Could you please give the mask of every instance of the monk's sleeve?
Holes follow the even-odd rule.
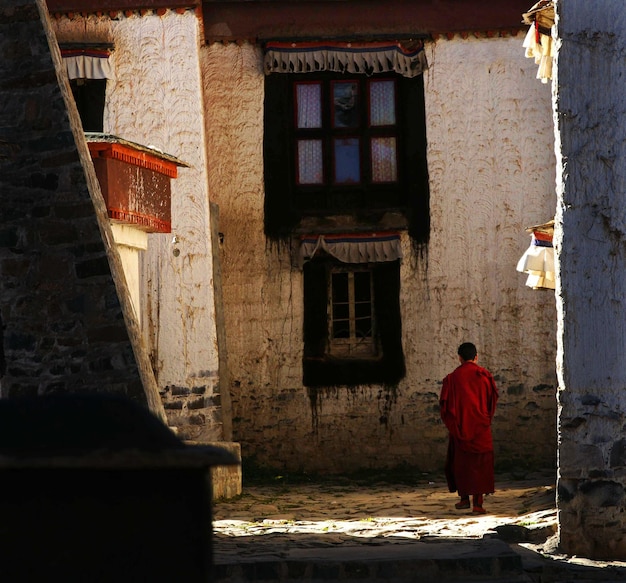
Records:
[[[449,375],[444,378],[439,401],[441,418],[449,431],[453,436],[457,436],[456,425],[456,414],[454,404],[452,397],[452,380]]]
[[[495,413],[497,403],[499,395],[498,392],[497,387],[493,378],[490,373],[489,378],[489,397],[490,397],[488,402],[490,419],[492,419]]]
[[[439,403],[441,419],[445,421],[444,416],[447,405],[449,389],[449,383],[447,375],[443,380],[442,387],[439,398]]]

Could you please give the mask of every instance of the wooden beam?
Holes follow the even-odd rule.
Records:
[[[45,0],[50,14],[71,12],[76,13],[101,13],[108,14],[112,12],[123,12],[139,10],[150,10],[186,8],[193,8],[201,5],[201,0]]]
[[[529,8],[529,0],[361,0],[275,1],[206,1],[202,4],[205,35],[208,42],[229,41],[244,39],[252,40],[304,38],[326,39],[339,38],[379,38],[429,36],[433,34],[495,30],[518,30],[528,28],[522,22],[522,14]]]

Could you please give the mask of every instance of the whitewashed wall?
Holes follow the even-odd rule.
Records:
[[[555,209],[555,169],[550,88],[535,79],[535,64],[524,57],[521,34],[513,38],[444,40],[428,46],[430,69],[425,77],[432,230],[428,254],[415,258],[408,236],[404,236],[401,303],[407,375],[396,387],[369,386],[311,391],[302,386],[302,328],[303,292],[301,271],[291,265],[290,250],[267,243],[263,234],[263,88],[262,55],[258,47],[215,44],[202,49],[202,71],[205,93],[210,195],[220,206],[220,230],[225,235],[221,249],[229,371],[233,401],[233,438],[242,443],[242,453],[264,463],[310,471],[341,471],[370,466],[414,465],[429,470],[441,468],[447,438],[436,407],[442,377],[456,366],[456,346],[464,340],[477,343],[481,362],[494,372],[502,395],[494,429],[498,462],[554,464],[555,450],[555,301],[553,292],[534,291],[524,286],[525,276],[514,271],[517,261],[531,241],[523,228],[552,219]]]
[[[559,476],[558,480],[559,546],[564,553],[598,559],[626,560],[626,521],[624,511],[626,492],[626,440],[623,433],[626,420],[626,332],[624,315],[626,300],[625,207],[626,164],[626,104],[622,83],[626,72],[626,14],[623,4],[606,0],[590,3],[579,0],[559,0],[556,4],[558,49],[554,98],[555,120],[558,133],[558,172],[557,252],[559,274],[557,278],[559,403]]]
[[[153,356],[153,364],[170,422],[181,427],[182,436],[197,439],[219,439],[222,435],[219,409],[217,405],[218,379],[218,354],[216,334],[212,251],[209,224],[210,218],[204,138],[203,106],[198,55],[200,42],[199,22],[193,11],[181,13],[167,11],[162,17],[152,12],[143,15],[94,16],[55,19],[55,28],[59,42],[112,42],[116,47],[111,57],[117,78],[108,81],[104,131],[141,144],[154,146],[185,161],[191,168],[180,168],[178,178],[172,181],[172,234],[149,235],[149,246],[143,262],[144,313],[142,321],[146,340]]]
[[[455,346],[465,339],[477,343],[480,362],[494,373],[502,395],[495,423],[496,454],[511,451],[522,460],[533,451],[554,454],[556,447],[554,428],[556,327],[555,297],[552,291],[534,291],[524,285],[526,276],[515,271],[516,262],[531,240],[523,228],[552,219],[556,210],[554,138],[550,86],[537,81],[535,62],[524,57],[521,34],[513,38],[440,41],[429,47],[430,70],[426,74],[426,108],[431,199],[432,237],[430,247],[426,292],[416,287],[409,292],[418,312],[407,320],[415,323],[415,337],[421,337],[419,321],[428,321],[430,342],[419,341],[411,351],[420,370],[431,361],[439,378],[453,363]]]

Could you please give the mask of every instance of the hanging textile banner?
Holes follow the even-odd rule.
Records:
[[[547,83],[552,77],[553,56],[554,57],[552,37],[538,32],[538,26],[535,22],[530,28],[523,43],[526,58],[533,58],[538,68],[536,77],[543,83]]]
[[[359,73],[370,75],[377,73],[394,72],[410,78],[417,76],[428,68],[423,41],[411,41],[410,43],[392,42],[368,42],[364,43],[350,42],[333,43],[315,42],[308,43],[300,42],[270,42],[266,44],[264,66],[266,74],[275,73],[307,73],[328,71],[343,73]]]
[[[545,230],[533,230],[531,237],[531,244],[519,261],[517,265],[517,271],[528,274],[526,285],[534,289],[555,289],[555,271],[553,242],[553,233]]]
[[[318,252],[322,251],[344,263],[370,263],[392,261],[401,259],[403,255],[400,242],[400,234],[396,232],[385,232],[383,233],[332,234],[318,235],[306,235],[301,237],[301,246],[300,253],[302,262],[312,259]]]
[[[555,17],[554,4],[553,0],[539,0],[528,12],[523,14],[523,22],[531,25],[522,45],[525,50],[525,57],[533,59],[538,67],[537,78],[546,84],[552,77],[552,71],[554,55],[554,45],[552,37],[552,27],[555,21]]]
[[[109,59],[110,51],[106,49],[78,48],[61,49],[61,55],[67,70],[69,79],[114,79],[114,74],[112,65]]]

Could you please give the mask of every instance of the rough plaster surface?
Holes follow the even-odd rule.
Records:
[[[626,420],[626,385],[624,307],[626,300],[626,271],[624,202],[626,113],[622,79],[626,73],[623,55],[626,49],[626,15],[621,4],[607,1],[590,4],[579,0],[564,0],[557,3],[557,30],[559,39],[555,109],[558,134],[558,201],[557,224],[560,228],[556,244],[561,276],[557,283],[559,403],[559,487],[560,545],[567,553],[599,558],[626,558],[625,490],[626,476],[626,443],[621,437]]]
[[[447,438],[437,410],[441,378],[456,366],[456,346],[467,339],[478,344],[481,363],[493,371],[502,394],[494,426],[496,457],[501,463],[555,463],[555,340],[556,318],[554,293],[529,290],[514,266],[530,242],[523,228],[552,218],[555,209],[554,176],[555,159],[549,87],[536,80],[535,64],[523,56],[522,35],[513,38],[448,40],[428,46],[429,69],[425,82],[432,231],[428,253],[417,258],[407,236],[403,235],[404,260],[401,271],[401,303],[407,375],[397,386],[341,387],[310,391],[302,385],[302,272],[291,263],[291,248],[268,244],[263,234],[263,90],[262,55],[259,47],[214,44],[202,49],[202,74],[206,99],[207,154],[209,162],[209,192],[220,207],[225,318],[233,410],[233,438],[242,444],[242,457],[256,456],[259,461],[293,469],[336,472],[364,467],[408,464],[433,471],[442,467]]]
[[[179,169],[179,177],[172,181],[172,233],[167,235],[149,234],[148,250],[143,258],[144,336],[151,349],[153,365],[171,424],[181,426],[183,436],[199,440],[214,440],[222,438],[218,404],[218,353],[216,336],[207,170],[204,146],[203,102],[198,55],[200,40],[198,19],[192,10],[182,14],[167,10],[163,17],[151,12],[145,15],[88,17],[60,18],[54,22],[59,42],[113,42],[115,47],[112,57],[116,78],[107,82],[104,131],[141,144],[154,146],[185,161],[191,167]]]

